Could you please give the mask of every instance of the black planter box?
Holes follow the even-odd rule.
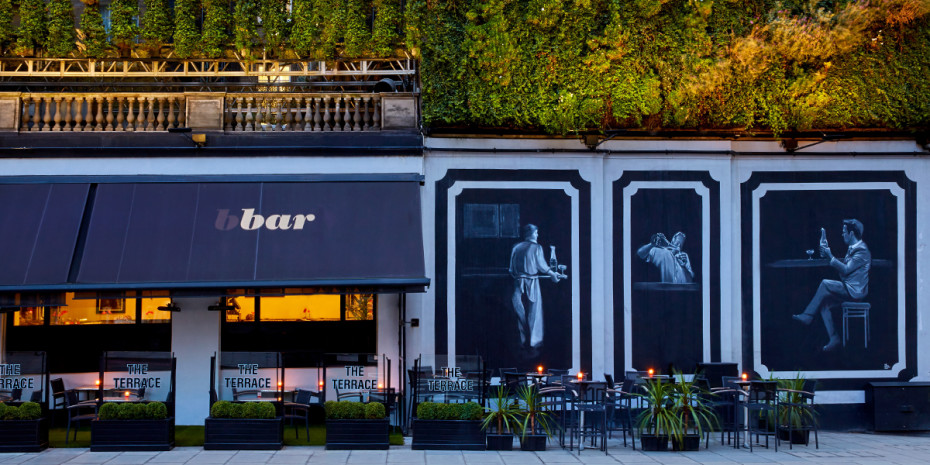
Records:
[[[645,451],[664,451],[668,449],[669,436],[663,435],[657,435],[641,434],[641,448]]]
[[[482,421],[474,420],[417,420],[413,420],[412,450],[486,450],[486,435],[481,426]]]
[[[682,437],[682,440],[680,441],[676,438],[672,437],[672,442],[673,450],[678,451],[698,451],[700,448],[701,436],[694,434],[690,434]]]
[[[779,428],[779,439],[783,441],[791,441],[792,444],[801,445],[807,445],[809,442],[810,429],[791,429],[783,427]]]
[[[114,451],[166,451],[174,448],[174,417],[160,420],[95,420],[91,422],[91,444],[90,448],[91,452]]]
[[[33,420],[0,420],[0,452],[38,452],[48,448],[48,420],[44,418]]]
[[[506,451],[513,451],[513,434],[487,434],[487,450]]]
[[[521,437],[521,450],[526,451],[546,451],[546,444],[548,436],[544,434],[528,434]]]
[[[389,446],[389,425],[388,420],[354,419],[350,420],[326,420],[326,450],[387,450]]]
[[[280,450],[283,446],[283,418],[279,417],[272,419],[250,419],[212,418],[205,419],[205,441],[203,446],[205,450]]]

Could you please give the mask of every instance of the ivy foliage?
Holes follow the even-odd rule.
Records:
[[[929,0],[782,0],[527,0],[411,0],[406,11],[406,36],[408,48],[420,56],[424,123],[433,126],[475,125],[563,133],[594,129],[710,128],[783,131],[851,127],[926,127],[929,118],[930,84],[925,76],[930,65]]]
[[[315,0],[294,0],[293,5],[292,25],[290,37],[290,46],[292,50],[300,56],[305,57],[309,56],[320,47],[320,41],[322,17],[322,11],[315,7]]]
[[[142,28],[141,27],[143,40],[149,49],[156,50],[168,43],[169,43],[174,33],[174,22],[172,16],[172,11],[168,4],[168,0],[144,0],[145,10],[141,18]]]
[[[201,38],[200,30],[197,24],[202,8],[199,0],[176,0],[175,11],[174,50],[176,55],[182,58],[187,58],[191,57],[198,51]]]
[[[70,0],[51,0],[48,5],[48,34],[46,38],[45,45],[49,55],[53,57],[67,57],[75,48],[76,37],[73,8]]]
[[[21,54],[31,53],[31,50],[44,44],[47,33],[47,19],[45,6],[43,0],[21,0],[19,9],[20,15],[20,23],[17,29],[16,53]]]
[[[202,52],[206,57],[215,58],[220,57],[223,55],[228,36],[228,27],[230,22],[229,3],[224,0],[203,0],[204,15],[201,44],[202,42]]]
[[[394,54],[393,45],[399,42],[402,19],[400,4],[400,0],[373,0],[372,5],[374,12],[374,21],[372,29],[371,46],[371,51],[374,56],[381,57],[391,56]]]
[[[236,50],[250,58],[252,49],[259,41],[258,28],[258,19],[259,5],[257,0],[241,0],[236,2],[233,15],[233,29],[234,43]]]
[[[282,52],[284,47],[287,42],[288,28],[288,23],[287,0],[260,0],[260,14],[262,26],[263,38],[263,43],[268,50],[275,54]]]
[[[80,30],[78,32],[80,43],[79,47],[85,56],[91,58],[101,58],[105,57],[110,47],[100,10],[99,2],[92,4],[85,4],[81,16]]]
[[[370,10],[368,6],[371,2],[366,2],[362,0],[345,0],[342,11],[342,20],[338,22],[344,25],[344,52],[347,57],[353,58],[363,56],[367,54],[371,36],[370,32],[366,24],[367,17]]]
[[[12,25],[13,17],[13,6],[11,0],[0,0],[0,50],[6,47],[7,44],[13,36],[13,29]]]
[[[138,26],[137,20],[139,13],[138,3],[134,0],[114,0],[110,6],[110,33],[112,42],[118,47],[122,49],[127,49],[136,43],[140,30]]]

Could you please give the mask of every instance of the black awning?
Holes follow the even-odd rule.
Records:
[[[26,289],[38,285],[58,285],[67,283],[77,240],[88,197],[89,184],[0,184],[0,285],[16,289]]]
[[[84,186],[77,213],[71,220],[68,247],[50,239],[46,242],[36,228],[9,234],[21,243],[37,242],[31,257],[42,257],[48,264],[31,264],[25,254],[15,258],[18,275],[0,278],[0,291],[179,289],[209,289],[285,287],[348,286],[421,292],[430,282],[425,276],[418,181],[386,181],[248,182],[104,182],[89,184],[0,185],[0,203],[19,192],[71,190]],[[34,211],[38,201],[13,212],[43,217]],[[30,272],[33,267],[47,268],[54,266],[58,274]],[[55,226],[56,234],[64,234],[63,227]]]

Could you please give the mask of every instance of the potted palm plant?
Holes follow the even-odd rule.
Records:
[[[555,423],[552,413],[544,403],[537,387],[530,385],[518,387],[517,394],[520,411],[519,418],[521,450],[528,451],[544,451],[546,447],[546,440],[552,436]]]
[[[486,408],[485,418],[482,423],[482,429],[487,430],[494,425],[496,434],[487,434],[487,450],[512,450],[513,444],[513,432],[516,426],[520,424],[519,409],[516,404],[512,402],[509,391],[506,386],[500,384],[494,392],[493,399],[496,404],[497,409]]]
[[[637,421],[640,432],[641,444],[642,449],[646,451],[654,451],[667,450],[669,437],[681,436],[681,421],[674,408],[674,387],[672,383],[668,383],[658,379],[654,380],[646,380],[642,394],[639,394],[648,405],[639,415]]]
[[[712,409],[707,402],[708,392],[695,385],[693,380],[687,381],[682,373],[678,372],[674,374],[676,382],[672,386],[673,403],[672,407],[680,422],[680,428],[677,434],[672,436],[673,449],[679,451],[694,451],[699,450],[700,441],[704,432],[713,429],[716,423],[716,417]]]
[[[808,444],[810,431],[816,421],[816,413],[812,407],[810,401],[814,394],[805,390],[806,380],[799,374],[794,378],[778,380],[779,394],[779,439],[789,441],[793,444]]]

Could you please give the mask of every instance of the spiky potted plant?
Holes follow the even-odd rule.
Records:
[[[701,438],[705,431],[712,430],[716,422],[716,417],[707,400],[710,393],[696,385],[693,380],[686,380],[681,372],[677,372],[674,377],[676,382],[672,386],[672,393],[674,401],[672,407],[680,422],[680,429],[677,435],[672,436],[673,449],[679,451],[694,451],[699,450]]]
[[[556,426],[553,415],[549,408],[545,405],[537,387],[532,385],[518,387],[517,394],[521,411],[520,416],[520,432],[521,450],[528,451],[544,451],[546,447],[546,440],[552,436],[554,427]]]
[[[779,410],[778,414],[779,432],[779,439],[789,441],[793,444],[808,444],[810,432],[816,421],[816,413],[811,405],[814,394],[805,389],[806,380],[799,374],[794,378],[778,380],[779,396]]]
[[[489,407],[485,409],[485,415],[482,425],[482,429],[487,430],[493,426],[496,434],[487,434],[487,450],[512,450],[513,444],[513,432],[520,423],[520,419],[519,414],[520,410],[510,397],[510,393],[506,386],[500,385],[493,393],[493,398],[496,408],[493,409]]]
[[[643,392],[639,395],[649,405],[638,415],[638,424],[642,449],[648,451],[667,450],[669,437],[681,436],[681,420],[674,409],[674,389],[673,384],[657,379],[648,379],[643,386]]]

